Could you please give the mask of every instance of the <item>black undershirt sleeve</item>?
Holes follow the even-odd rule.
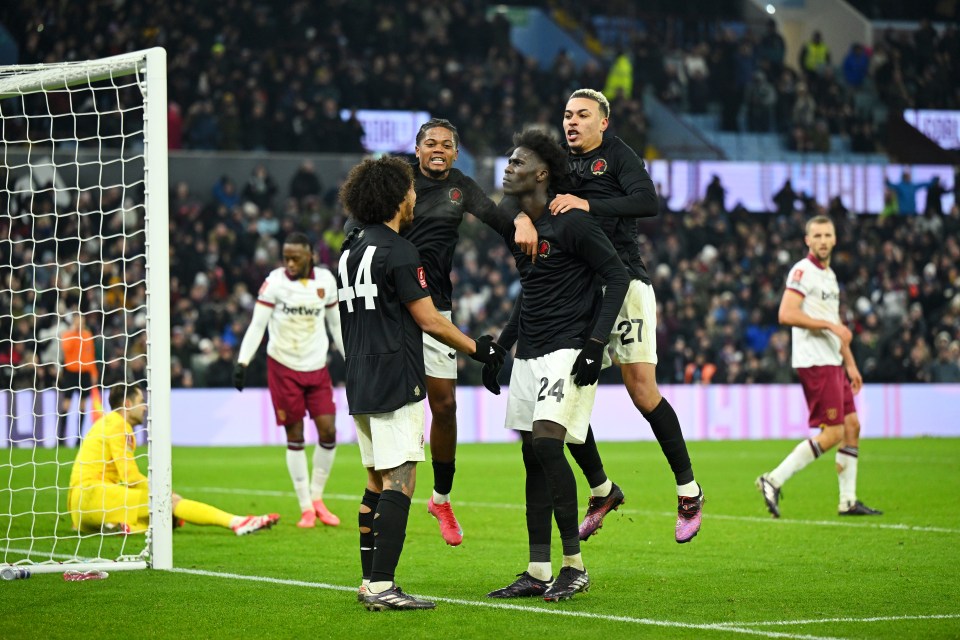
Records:
[[[653,182],[642,161],[636,153],[626,145],[622,145],[615,169],[619,184],[626,195],[620,197],[593,199],[589,199],[590,212],[599,217],[613,217],[644,218],[657,216],[659,209],[659,202]]]
[[[612,328],[626,295],[629,284],[629,276],[614,248],[597,223],[580,211],[570,213],[580,218],[567,227],[573,246],[605,284],[605,290],[602,304],[592,331],[591,338],[605,343]]]
[[[509,351],[517,341],[519,329],[519,321],[523,294],[522,289],[514,304],[510,318],[497,339],[499,344]]]

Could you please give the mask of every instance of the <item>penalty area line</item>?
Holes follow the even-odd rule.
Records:
[[[770,638],[782,638],[792,640],[840,640],[832,637],[778,632],[742,627],[732,623],[700,624],[601,614],[587,612],[525,606],[506,603],[479,601],[419,595],[430,600],[444,603],[485,608],[568,617],[574,617],[651,626],[735,633]],[[169,572],[280,585],[323,589],[356,593],[357,587],[337,585],[327,583],[220,572],[198,569],[179,568],[173,567]]]

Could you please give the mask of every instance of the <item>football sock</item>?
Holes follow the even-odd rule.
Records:
[[[585,571],[581,553],[577,553],[573,555],[564,555],[562,559],[562,567],[566,567],[569,566],[581,571]]]
[[[531,562],[528,564],[527,573],[532,576],[532,577],[545,582],[551,581],[552,577],[552,568],[550,562]]]
[[[575,461],[582,471],[591,489],[605,484],[608,480],[604,470],[594,437],[592,426],[588,426],[587,436],[583,444],[567,443],[567,447]],[[609,487],[606,492],[592,495],[608,495]]]
[[[697,497],[700,493],[700,487],[697,482],[693,481],[683,485],[677,485],[677,495],[687,497]]]
[[[533,450],[545,472],[551,492],[554,516],[560,535],[564,555],[573,555],[580,552],[576,484],[575,476],[564,454],[562,440],[546,437],[533,438]]]
[[[308,465],[303,442],[288,442],[286,456],[287,467],[301,511],[313,511],[310,495]]]
[[[381,493],[377,508],[373,529],[375,537],[375,544],[370,577],[372,590],[377,593],[374,584],[378,582],[393,582],[396,568],[403,548],[411,500],[400,491],[386,490]]]
[[[389,589],[393,586],[393,581],[370,581],[368,584],[368,592],[374,594],[378,594]]]
[[[600,485],[596,487],[591,487],[590,491],[592,496],[597,497],[605,497],[609,495],[612,490],[613,483],[608,479]]]
[[[852,506],[857,501],[857,483],[858,451],[858,447],[841,447],[837,452],[835,457],[838,475],[840,502],[841,509],[846,509]]]
[[[449,495],[452,489],[453,480],[455,472],[455,461],[445,462],[440,462],[433,459],[432,464],[434,472],[434,491],[433,495],[434,503],[441,504],[449,501]]]
[[[662,398],[660,402],[654,410],[648,413],[641,413],[650,424],[653,432],[675,476],[677,485],[684,485],[694,480],[694,476],[686,445],[679,422],[678,418],[673,408],[666,399]]]
[[[373,553],[375,538],[373,529],[375,515],[380,495],[366,488],[360,504],[370,509],[368,513],[358,512],[358,525],[360,532],[360,556],[363,581],[368,582],[372,571]]]
[[[242,521],[243,516],[235,516],[207,504],[187,499],[180,499],[173,513],[174,517],[196,525],[213,525],[228,528]]]
[[[528,533],[529,559],[531,563],[546,563],[548,573],[550,569],[550,559],[552,524],[552,499],[548,481],[541,465],[533,451],[530,434],[525,434],[521,449],[526,473],[525,486],[526,508],[526,521]]]
[[[313,458],[313,467],[310,491],[312,500],[322,499],[325,486],[335,459],[336,451],[336,442],[326,443],[321,442],[315,447]]]
[[[780,465],[767,475],[768,480],[776,487],[781,487],[789,478],[819,457],[822,453],[819,445],[814,439],[808,439],[799,443],[793,450],[780,464]]]

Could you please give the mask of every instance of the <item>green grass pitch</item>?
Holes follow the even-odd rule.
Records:
[[[775,466],[795,443],[786,441],[692,442],[689,450],[707,499],[701,535],[685,546],[674,543],[675,495],[671,473],[655,443],[599,443],[609,476],[624,488],[628,501],[582,549],[593,587],[563,604],[529,600],[494,602],[484,594],[507,583],[527,566],[520,445],[461,445],[453,499],[465,536],[462,547],[447,548],[425,506],[433,478],[429,462],[422,465],[397,580],[408,592],[438,599],[435,611],[369,613],[355,599],[359,570],[356,512],[365,479],[356,446],[341,446],[327,490],[327,505],[344,520],[339,528],[296,529],[298,510],[286,470],[283,448],[174,448],[174,487],[181,494],[238,513],[281,512],[282,520],[275,529],[240,538],[223,529],[188,526],[174,533],[174,571],[113,572],[107,580],[67,583],[57,573],[0,583],[0,638],[235,638],[253,635],[266,637],[517,638],[959,638],[960,632],[960,439],[865,440],[861,446],[859,493],[864,502],[886,512],[878,518],[837,517],[837,484],[832,451],[792,479],[785,487],[780,521],[769,518],[752,483],[758,474]],[[9,467],[9,450],[0,457],[0,491],[28,476]],[[0,515],[0,532],[24,533],[6,516]],[[37,506],[53,507],[53,492],[41,492]],[[32,452],[14,449],[13,461],[24,462]],[[53,527],[53,518],[36,520],[36,528]],[[559,539],[554,539],[554,570],[559,565]],[[0,504],[0,514],[10,512],[11,504]],[[583,501],[588,492],[578,473]]]

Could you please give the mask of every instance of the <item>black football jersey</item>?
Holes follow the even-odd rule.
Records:
[[[476,182],[453,167],[445,180],[436,180],[426,176],[415,166],[415,189],[417,197],[412,225],[402,231],[401,235],[411,241],[416,247],[421,257],[431,295],[438,310],[452,311],[452,285],[450,277],[454,253],[459,237],[459,227],[463,219],[464,212],[469,212],[488,224],[497,213],[497,205],[486,196]]]
[[[630,147],[616,136],[605,137],[598,148],[584,155],[568,154],[568,173],[557,189],[557,193],[569,193],[590,201],[590,214],[595,216],[604,232],[610,240],[631,277],[650,284],[650,278],[641,257],[638,242],[638,219],[656,216],[660,208],[655,188],[642,160]],[[519,210],[516,199],[508,196],[500,202],[500,212],[513,218]]]
[[[517,358],[535,358],[560,349],[581,347],[590,336],[605,342],[626,294],[629,277],[614,248],[595,218],[580,209],[564,215],[553,216],[547,210],[534,222],[539,236],[537,259],[533,264],[514,242],[514,227],[512,219],[502,218],[497,228],[514,255],[521,276],[522,302],[519,318],[517,352]]]
[[[344,242],[337,272],[339,307],[343,340],[346,353],[346,390],[350,414],[374,414],[394,411],[409,403],[423,400],[426,392],[422,332],[406,307],[407,303],[430,295],[420,257],[414,245],[383,224],[355,226]]]
[[[638,243],[638,218],[657,216],[659,204],[655,188],[642,159],[617,136],[605,137],[599,147],[584,155],[568,155],[568,173],[559,190],[560,193],[569,193],[590,201],[590,213],[596,216],[602,228],[613,244],[631,277],[647,283],[651,282],[640,254]]]

